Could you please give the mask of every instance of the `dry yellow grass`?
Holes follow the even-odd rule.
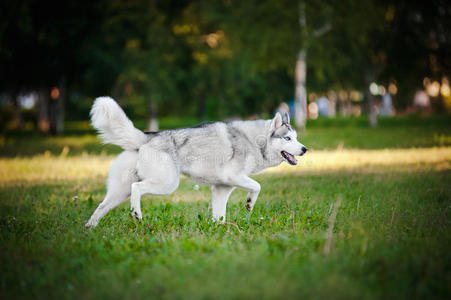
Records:
[[[290,166],[285,163],[277,167],[269,169],[265,172],[275,172],[300,173],[324,171],[337,171],[358,169],[363,171],[383,167],[392,167],[419,169],[424,168],[445,169],[451,169],[451,147],[436,147],[432,148],[393,149],[379,150],[357,150],[311,151],[305,156],[299,158],[298,166]],[[114,157],[103,155],[98,156],[90,155],[82,155],[73,157],[45,155],[21,158],[0,158],[0,185],[18,182],[39,182],[51,180],[74,180],[94,178],[104,178]]]

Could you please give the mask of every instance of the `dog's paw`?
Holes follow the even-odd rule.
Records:
[[[133,209],[132,213],[131,213],[134,218],[138,221],[142,221],[142,213],[140,211],[134,210]]]
[[[85,224],[85,228],[88,229],[95,228],[97,225],[97,223],[90,221],[89,221]]]
[[[248,198],[246,203],[245,205],[246,211],[247,209],[250,213],[252,209],[251,202],[252,202],[250,198]]]
[[[225,223],[225,216],[217,216],[213,215],[212,217],[212,221],[215,223],[221,224]]]

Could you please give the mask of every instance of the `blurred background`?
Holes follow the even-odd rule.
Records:
[[[1,0],[0,5],[0,271],[0,299],[145,299],[152,298],[174,299],[451,299],[451,2],[447,0],[410,1],[406,0],[199,0],[75,0],[71,1]],[[109,167],[122,148],[101,144],[89,122],[89,112],[94,98],[107,95],[116,99],[138,129],[151,131],[191,126],[203,121],[270,118],[278,111],[289,111],[301,142],[311,150],[294,167],[285,163],[254,177],[263,188],[252,214],[243,207],[247,192],[239,189],[230,196],[226,225],[210,223],[210,188],[182,177],[178,191],[166,196],[147,195],[142,202],[144,222],[136,222],[131,216],[128,202],[108,213],[95,230],[85,230],[84,225],[105,195],[105,181]]]
[[[202,1],[177,0],[165,1],[140,0],[88,1],[19,1],[3,0],[0,5],[0,129],[3,135],[39,132],[52,135],[89,131],[89,110],[95,97],[106,95],[114,97],[141,129],[154,130],[192,125],[205,120],[219,120],[268,118],[277,110],[289,110],[294,124],[301,130],[316,122],[309,120],[332,118],[353,120],[376,127],[380,118],[411,115],[417,118],[442,114],[440,123],[448,123],[451,109],[451,5],[446,0],[415,1],[365,0],[325,1],[236,1],[232,0]]]

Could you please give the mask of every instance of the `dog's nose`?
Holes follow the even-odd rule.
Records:
[[[301,147],[303,148],[301,149],[303,153],[305,153],[309,150],[305,147]]]

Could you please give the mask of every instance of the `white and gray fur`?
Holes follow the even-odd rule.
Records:
[[[260,184],[248,176],[257,173],[269,167],[279,165],[284,159],[281,154],[282,150],[293,155],[302,155],[307,151],[306,147],[297,141],[297,133],[290,127],[288,113],[282,117],[278,112],[272,120],[220,122],[203,123],[195,127],[149,133],[145,133],[136,129],[116,102],[108,97],[101,97],[96,99],[91,111],[92,126],[98,130],[104,142],[121,146],[124,150],[112,164],[108,176],[106,197],[87,222],[86,227],[95,227],[103,216],[110,210],[122,203],[130,196],[132,214],[138,221],[142,219],[140,199],[143,194],[163,195],[170,194],[176,190],[179,184],[181,174],[185,174],[197,182],[211,185],[213,220],[225,222],[226,204],[231,193],[237,186],[248,191],[246,209],[252,211],[260,191]]]

